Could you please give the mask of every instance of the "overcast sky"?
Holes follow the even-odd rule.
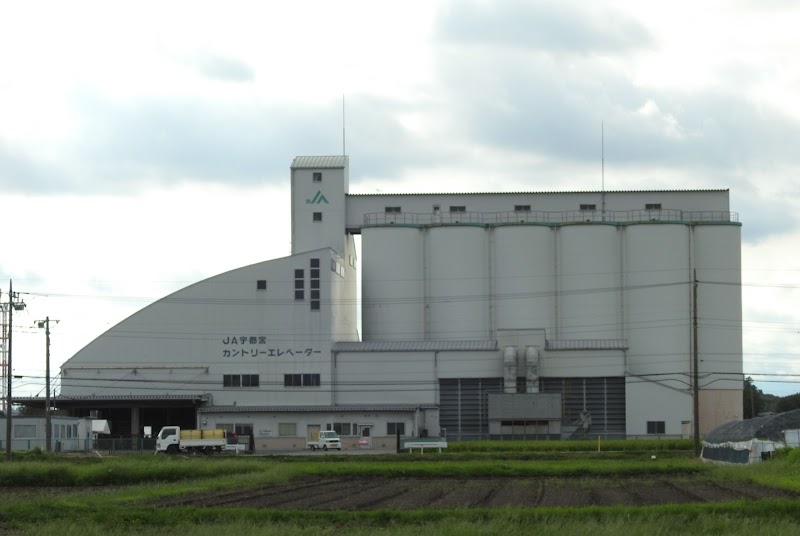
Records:
[[[28,306],[14,317],[15,396],[42,394],[45,335],[33,322],[52,317],[52,370],[97,336],[139,308],[175,290],[226,270],[289,254],[289,166],[293,156],[342,153],[342,95],[346,100],[346,150],[350,157],[351,193],[395,192],[600,190],[602,123],[606,189],[731,189],[731,206],[743,224],[744,369],[763,391],[782,395],[800,392],[800,337],[800,179],[800,5],[788,0],[675,1],[410,1],[391,3],[371,1],[213,2],[49,2],[0,0],[0,289],[5,302],[10,278]]]

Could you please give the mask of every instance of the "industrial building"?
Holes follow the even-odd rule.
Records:
[[[98,337],[61,366],[61,391],[54,404],[83,417],[90,412],[113,423],[115,431],[140,436],[145,426],[223,427],[255,438],[256,449],[301,448],[318,430],[337,429],[346,445],[385,444],[394,436],[447,436],[450,441],[483,438],[692,436],[696,424],[701,434],[742,415],[742,375],[740,222],[730,209],[728,190],[393,194],[349,194],[347,156],[296,157],[291,165],[292,255],[242,267],[196,283],[152,303]],[[18,400],[34,406],[36,399]]]

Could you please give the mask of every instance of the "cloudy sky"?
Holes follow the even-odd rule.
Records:
[[[147,2],[54,2],[0,0],[0,289],[6,302],[9,279],[28,305],[14,319],[14,394],[42,394],[45,337],[34,321],[53,318],[51,356],[53,370],[110,326],[163,295],[221,271],[289,254],[289,166],[294,155],[342,153],[342,95],[346,101],[346,149],[351,161],[351,192],[599,190],[601,183],[601,124],[603,130],[606,189],[731,189],[731,205],[743,224],[744,368],[764,391],[782,395],[800,391],[800,285],[800,36],[800,9],[796,2],[777,0],[680,1],[437,1]]]

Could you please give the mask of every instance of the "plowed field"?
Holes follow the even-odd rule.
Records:
[[[481,508],[610,505],[634,506],[679,503],[718,502],[796,496],[789,493],[749,483],[717,482],[702,477],[688,476],[677,478],[660,477],[642,478],[456,478],[340,478],[303,479],[289,484],[266,486],[252,489],[184,496],[160,501],[159,506],[179,506],[274,508],[325,510],[416,509],[424,508],[443,509],[477,507]]]

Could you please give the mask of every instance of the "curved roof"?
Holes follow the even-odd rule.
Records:
[[[704,441],[711,444],[747,441],[754,439],[765,439],[782,442],[784,441],[784,430],[800,429],[800,409],[773,415],[762,416],[740,421],[730,421],[719,426],[707,434]]]

